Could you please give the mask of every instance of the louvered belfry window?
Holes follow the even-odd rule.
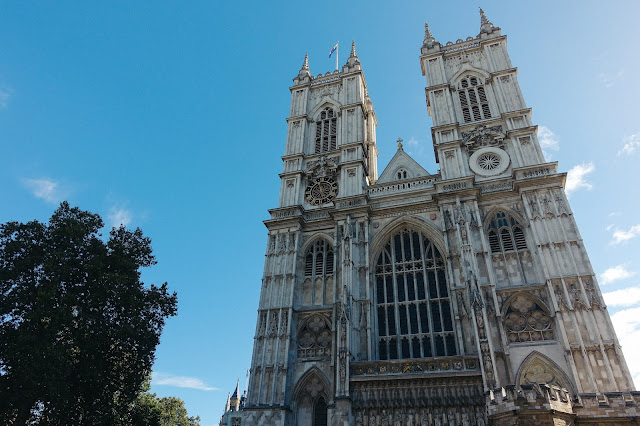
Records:
[[[335,111],[331,107],[326,107],[320,114],[320,119],[316,123],[315,153],[320,153],[335,150],[337,146],[337,116]]]
[[[484,86],[481,83],[480,78],[470,75],[466,75],[459,83],[458,94],[462,110],[463,118],[465,123],[491,118],[491,114]]]
[[[522,226],[512,217],[503,211],[499,211],[492,219],[488,228],[488,236],[490,248],[492,253],[500,253],[527,250],[527,246]]]
[[[421,232],[406,228],[393,235],[378,257],[375,276],[376,284],[376,293],[379,360],[450,356],[457,354],[450,303],[448,285],[445,272],[445,262],[438,249]]]

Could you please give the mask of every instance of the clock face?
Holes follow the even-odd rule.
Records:
[[[338,186],[334,179],[327,177],[319,177],[312,181],[307,187],[305,191],[305,198],[309,204],[318,206],[326,204],[332,201],[336,196],[338,192]]]

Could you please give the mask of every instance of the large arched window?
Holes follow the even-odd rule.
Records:
[[[458,94],[463,114],[463,118],[465,123],[487,119],[492,117],[484,87],[478,77],[471,75],[467,75],[458,82]]]
[[[331,244],[323,239],[319,239],[310,246],[305,255],[303,290],[301,297],[301,303],[306,306],[319,305],[324,305],[333,303],[334,254]]]
[[[488,236],[490,248],[492,253],[501,253],[527,250],[526,242],[522,226],[511,216],[503,211],[498,211],[489,223],[488,230]]]
[[[381,360],[431,357],[457,355],[447,281],[445,271],[445,262],[435,245],[419,231],[406,228],[394,234],[379,255],[375,271],[375,276],[379,347],[379,356]]]
[[[335,150],[337,143],[337,114],[331,107],[325,107],[320,114],[319,120],[316,123],[315,153],[320,153]]]

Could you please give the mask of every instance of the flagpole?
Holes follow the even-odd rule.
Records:
[[[338,65],[339,49],[339,40],[336,44],[337,48],[336,49],[336,71],[338,71]]]

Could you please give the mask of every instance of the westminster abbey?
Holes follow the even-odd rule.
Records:
[[[559,173],[557,163],[546,161],[506,46],[506,36],[480,11],[480,34],[444,44],[435,40],[427,24],[419,59],[426,82],[426,101],[432,121],[432,142],[439,171],[427,171],[408,155],[399,139],[396,154],[379,175],[377,165],[376,116],[354,44],[342,70],[311,76],[307,57],[293,82],[278,207],[269,211],[268,236],[247,397],[237,396],[222,420],[223,425],[377,426],[420,425],[444,426],[617,424],[638,422],[640,402],[564,190],[566,173]]]

